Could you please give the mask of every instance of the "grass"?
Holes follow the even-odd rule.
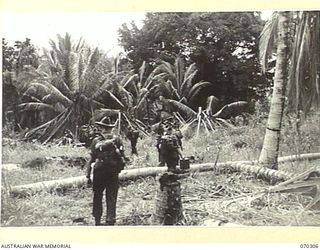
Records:
[[[54,193],[40,193],[24,198],[15,198],[8,196],[6,192],[10,186],[18,185],[40,181],[84,175],[83,160],[89,156],[87,149],[68,146],[58,147],[53,145],[45,146],[35,143],[28,143],[4,138],[2,153],[2,162],[21,164],[19,169],[11,170],[2,169],[1,226],[77,226],[93,225],[92,211],[92,191],[88,188],[76,188]],[[268,184],[247,174],[239,173],[220,173],[211,172],[195,174],[180,181],[184,216],[183,225],[192,226],[200,225],[207,219],[226,221],[238,224],[252,226],[320,226],[319,210],[307,210],[305,208],[312,198],[298,194],[273,194],[256,197],[257,192],[266,188]],[[262,146],[265,125],[252,118],[247,126],[239,126],[234,129],[219,128],[208,136],[204,131],[199,137],[195,136],[183,141],[183,152],[185,156],[194,156],[196,163],[206,162],[242,160],[257,160]],[[155,204],[154,198],[159,187],[155,178],[150,177],[124,183],[120,186],[117,208],[117,225],[154,225],[152,216]],[[320,115],[316,114],[305,121],[301,128],[301,136],[299,138],[289,118],[285,119],[280,151],[281,156],[300,153],[320,152]],[[158,165],[157,152],[154,145],[155,139],[150,137],[139,141],[138,146],[139,156],[130,157],[131,162],[128,168],[152,167]],[[298,173],[312,167],[319,167],[320,160],[309,162],[308,161],[280,164],[279,169],[287,172]],[[125,146],[129,157],[129,144],[125,140]],[[76,158],[79,162],[69,161]],[[37,159],[46,159],[42,161]]]
[[[4,138],[2,146],[2,163],[9,163],[22,164],[28,161],[34,160],[36,158],[57,157],[61,157],[61,156],[69,158],[80,157],[88,157],[88,152],[85,148],[81,147],[64,146],[50,145],[44,146],[38,143],[31,143]]]
[[[200,225],[207,219],[227,221],[237,224],[251,226],[320,226],[320,211],[304,210],[311,199],[300,194],[272,194],[256,198],[254,194],[266,187],[266,183],[244,174],[236,173],[222,175],[210,173],[206,174],[197,174],[189,178],[181,180],[181,191],[184,215],[183,226],[195,226]],[[88,188],[70,189],[62,193],[41,193],[25,198],[14,198],[4,195],[2,197],[2,226],[79,226],[94,225],[93,219],[91,215],[92,205],[92,191]],[[154,198],[158,190],[158,184],[154,178],[149,177],[132,182],[123,183],[120,188],[117,206],[117,225],[154,225],[152,217],[155,206]]]

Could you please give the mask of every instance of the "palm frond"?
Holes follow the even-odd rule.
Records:
[[[53,120],[53,122],[49,125],[47,130],[45,132],[40,139],[43,143],[47,143],[49,141],[53,138],[58,136],[59,134],[61,135],[64,131],[67,126],[68,126],[68,122],[70,122],[70,117],[73,111],[73,107],[70,107],[69,109],[62,113],[64,115],[59,118],[60,119]]]
[[[103,119],[105,117],[118,116],[118,115],[120,111],[121,110],[112,109],[108,109],[103,108],[95,110],[94,114],[93,115],[94,120],[98,121],[99,120]]]
[[[143,81],[143,77],[145,72],[146,67],[146,63],[144,60],[140,68],[139,69],[139,81],[142,82]]]
[[[185,72],[184,79],[188,79],[191,75],[193,75],[195,71],[197,71],[196,63],[191,63],[193,64],[189,65]]]
[[[121,109],[124,109],[125,106],[123,104],[111,91],[105,90],[111,100],[115,102]]]
[[[52,48],[52,54],[56,61],[59,65],[60,71],[64,77],[64,81],[72,92],[79,92],[79,78],[80,80],[79,63],[80,51],[75,51],[72,42],[71,37],[67,32],[64,37],[57,35],[58,39],[58,47],[53,40],[50,40],[50,44]]]
[[[93,95],[104,83],[113,73],[110,73],[109,68],[109,63],[110,63],[106,57],[102,56],[101,56],[98,62],[93,68],[92,70],[86,71],[82,78],[82,87],[81,92],[87,96],[89,97]]]
[[[77,54],[73,52],[71,52],[69,56],[69,69],[68,67],[69,74],[69,87],[72,92],[77,93],[79,92],[80,88],[80,83],[79,85],[80,78],[79,65],[80,55]]]
[[[131,93],[121,86],[118,87],[120,87],[117,93],[117,96],[119,100],[120,100],[123,105],[122,109],[127,109],[125,108],[132,107],[133,105],[133,98]]]
[[[80,38],[77,43],[72,46],[72,50],[78,52],[79,52],[83,49],[85,45],[85,41],[81,38]]]
[[[184,76],[184,80],[181,86],[180,87],[180,93],[184,96],[186,96],[190,90],[193,84],[192,81],[196,74],[197,74],[198,70],[196,68],[195,62],[188,67]]]
[[[70,99],[72,95],[72,93],[68,86],[65,82],[63,77],[59,76],[55,76],[57,77],[45,78],[46,83],[47,82],[50,81],[51,85],[52,85],[56,88],[67,97]]]
[[[72,51],[72,43],[70,34],[66,32],[65,36],[63,38],[62,36],[58,34],[57,36],[58,38],[58,42],[59,50],[63,52],[68,51]]]
[[[147,99],[150,92],[148,89],[144,88],[142,89],[141,89],[140,93],[140,97],[135,106],[134,109],[138,112],[140,111],[142,107],[146,105],[146,99]]]
[[[96,66],[99,62],[101,58],[101,55],[99,50],[97,46],[92,53],[89,53],[88,57],[88,61],[86,66],[84,74],[88,72],[89,72],[93,71]]]
[[[179,101],[179,102],[184,104],[187,105],[188,103],[188,101],[186,97],[182,97]]]
[[[60,102],[56,103],[53,105],[55,110],[58,112],[56,113],[60,113],[65,111],[66,109],[66,107],[60,103],[58,103]]]
[[[228,127],[232,129],[236,129],[234,128],[236,127],[229,122],[222,118],[215,118],[215,123],[217,123],[221,126],[224,127]]]
[[[27,95],[37,97],[35,98],[41,99],[42,97],[47,95],[51,93],[51,92],[50,88],[43,84],[38,82],[34,82],[30,84],[23,94],[23,95]]]
[[[170,87],[172,92],[171,94],[171,98],[176,100],[180,100],[182,98],[179,93],[178,90],[178,88],[177,90],[171,80],[167,80],[167,83]]]
[[[55,111],[55,110],[54,106],[48,104],[35,102],[29,102],[27,103],[23,103],[18,105],[19,110],[21,111],[28,110],[37,111],[50,110]]]
[[[94,92],[91,97],[93,99],[98,100],[102,98],[100,97],[104,94],[104,90],[111,90],[111,81],[110,83],[109,79],[106,79],[102,85],[97,89]]]
[[[33,129],[32,129],[25,134],[25,138],[28,139],[37,139],[41,142],[45,143],[57,136],[63,134],[64,130],[70,121],[69,119],[71,114],[73,110],[73,106],[70,106],[70,107],[62,112],[57,116],[51,120],[46,123],[39,126]]]
[[[49,126],[57,119],[58,119],[64,115],[64,112],[61,112],[60,114],[51,120],[37,127],[30,130],[25,134],[24,138],[28,140],[33,139],[39,139],[45,132],[48,127]]]
[[[164,71],[164,72],[168,73],[171,77],[175,77],[175,74],[173,66],[168,62],[162,60],[161,63],[162,68]]]
[[[22,95],[22,99],[25,100],[29,100],[34,102],[38,102],[40,103],[44,102],[41,98],[41,100],[32,95],[30,95],[25,93]]]
[[[54,98],[53,94],[50,93],[42,97],[41,102],[48,104],[52,104],[56,103],[57,100]]]
[[[56,51],[53,49],[49,51],[45,49],[44,50],[42,60],[37,70],[41,74],[45,76],[46,77],[58,77],[58,76],[62,77],[63,72],[63,68],[62,66],[58,60],[57,51]],[[55,45],[51,45],[52,47]],[[53,40],[52,43],[54,44]]]
[[[87,66],[86,61],[85,54],[81,54],[81,52],[78,56],[77,65],[75,65],[76,69],[78,73],[79,88],[82,89],[84,86],[84,74],[85,76]]]
[[[237,101],[239,102],[234,102],[224,106],[219,111],[212,115],[212,117],[217,118],[228,119],[235,116],[239,115],[243,112],[248,108],[248,102],[244,101]]]
[[[120,85],[124,87],[125,88],[130,86],[128,85],[132,85],[135,84],[136,80],[138,80],[138,74],[131,74],[127,75],[126,77],[124,77],[120,83]]]
[[[194,85],[193,85],[188,94],[187,98],[191,104],[196,97],[197,97],[201,90],[212,85],[211,82],[199,81],[201,82],[199,82]]]
[[[42,82],[38,84],[41,84],[46,87],[49,88],[50,92],[48,93],[54,96],[56,100],[56,102],[60,102],[66,107],[70,106],[72,103],[72,101],[57,88],[52,84],[46,81],[40,81]],[[34,85],[33,83],[32,85]]]
[[[169,106],[172,112],[178,112],[183,116],[187,117],[189,119],[192,117],[196,116],[196,112],[186,105],[175,100],[168,99],[162,98],[162,102],[165,103],[163,104]]]
[[[303,12],[299,22],[295,39],[293,46],[293,50],[291,60],[291,65],[289,73],[289,85],[288,98],[289,102],[288,104],[290,109],[294,109],[297,111],[302,110],[308,112],[313,104],[318,105],[320,104],[319,78],[320,52],[320,46],[319,42],[320,32],[320,16],[319,12]]]
[[[161,79],[159,83],[157,84],[159,85],[154,85],[157,87],[154,90],[154,95],[157,96],[162,96],[166,98],[171,98],[172,93],[172,89],[170,85],[163,79]]]
[[[25,94],[34,96],[40,98],[38,99],[42,98],[47,95],[50,94],[54,95],[56,99],[56,102],[60,102],[66,107],[72,104],[72,101],[69,99],[64,95],[55,87],[49,83],[45,82],[47,81],[43,81],[41,82],[34,82],[30,84],[28,88],[24,93]]]
[[[175,67],[176,83],[176,87],[179,91],[180,92],[181,87],[184,81],[184,66],[183,59],[181,57],[177,57],[175,61]]]
[[[160,74],[161,73],[165,73],[166,78],[171,79],[169,80],[174,81],[174,85],[176,85],[176,75],[174,70],[174,66],[173,66],[168,62],[161,60],[161,64],[157,67],[155,68],[154,73],[156,75]]]
[[[96,100],[92,100],[91,98],[91,104],[92,108],[94,111],[98,109],[105,108],[106,108],[107,105],[104,104]]]
[[[162,64],[160,64],[156,66],[151,73],[151,74],[156,75],[161,74],[159,73],[164,73],[164,70]]]
[[[145,81],[143,82],[142,83],[142,87],[144,88],[148,88],[153,84],[151,83],[155,82],[157,77],[159,77],[159,75],[165,75],[165,73],[161,73],[161,71],[159,69],[155,68],[147,77]]]
[[[23,92],[28,88],[29,84],[36,80],[37,78],[38,80],[41,76],[38,72],[34,69],[35,70],[23,71],[17,75],[16,76],[16,80],[14,85],[18,90],[19,92]]]
[[[93,94],[92,99],[104,104],[105,105],[109,104],[111,107],[111,104],[114,104],[118,107],[116,108],[124,109],[125,107],[123,103],[106,87],[108,85],[104,85],[96,91],[94,95]]]
[[[271,19],[268,20],[265,25],[260,35],[259,40],[259,59],[262,67],[262,71],[265,72],[267,71],[267,66],[269,57],[271,56],[274,51],[276,42],[277,41],[278,25],[278,13],[274,12],[272,15]]]
[[[148,77],[144,85],[143,84],[144,88],[145,88],[149,89],[153,83],[159,82],[160,81],[165,77],[166,73],[159,73],[155,75],[152,72]]]
[[[218,108],[218,106],[219,102],[220,102],[218,98],[212,95],[207,98],[206,114],[208,115],[212,115],[213,113],[217,112]]]
[[[87,109],[89,108],[91,104],[91,100],[89,98],[82,94],[79,95],[79,100],[80,104],[83,109]]]
[[[133,80],[135,79],[131,79],[130,82],[129,80],[125,86],[128,88],[123,87],[127,90],[127,91],[131,93],[131,95],[135,97],[135,98],[139,98],[139,93],[140,95],[139,91],[140,91],[135,83],[137,83]],[[136,78],[137,76],[136,74],[136,77],[133,78]]]

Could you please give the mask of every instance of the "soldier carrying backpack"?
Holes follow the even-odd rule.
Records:
[[[93,215],[95,219],[95,225],[101,225],[101,220],[103,207],[102,202],[104,189],[106,192],[106,225],[114,225],[116,216],[116,206],[119,184],[118,176],[125,165],[125,159],[123,146],[119,137],[112,134],[111,131],[114,125],[97,122],[95,124],[101,126],[104,132],[94,132],[93,139],[90,147],[91,153],[91,157],[87,164],[87,174],[88,184],[92,183],[93,189]],[[93,179],[91,182],[91,172],[93,166]]]
[[[181,159],[183,158],[181,150],[181,144],[180,139],[174,132],[173,134],[173,130],[171,126],[167,126],[165,133],[160,139],[160,145],[162,157],[163,160],[166,164],[168,168],[168,171],[172,172],[176,172],[178,171],[176,167],[179,163],[179,158]]]
[[[130,140],[131,146],[131,152],[132,156],[133,154],[138,155],[138,154],[136,146],[138,141],[139,135],[139,131],[134,129],[131,127],[129,127],[128,130],[127,134],[127,138]]]

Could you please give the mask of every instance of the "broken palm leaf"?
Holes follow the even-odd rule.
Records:
[[[306,171],[301,174],[290,179],[276,186],[269,189],[267,193],[274,192],[288,193],[291,192],[298,192],[310,195],[314,198],[313,199],[307,206],[306,209],[312,208],[314,206],[320,201],[320,172],[318,171],[314,168],[311,169]]]

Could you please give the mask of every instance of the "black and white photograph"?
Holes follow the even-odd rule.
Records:
[[[320,227],[320,10],[259,10],[253,11],[167,12],[47,12],[24,13],[6,12],[1,14],[2,60],[2,102],[1,227],[88,227],[189,227],[213,228],[256,227]]]

